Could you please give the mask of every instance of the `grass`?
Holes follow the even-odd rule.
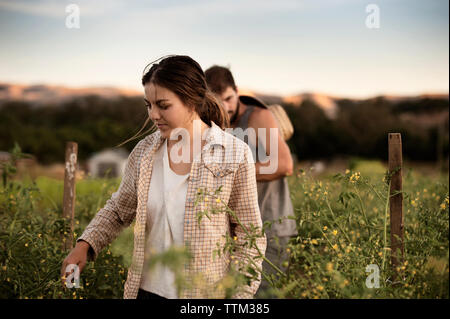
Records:
[[[284,261],[287,270],[285,275],[273,278],[274,292],[281,298],[449,298],[449,223],[448,174],[424,173],[408,164],[403,170],[403,198],[405,255],[403,262],[396,270],[390,266],[389,234],[388,186],[385,180],[386,164],[378,161],[357,159],[337,171],[329,170],[315,176],[308,168],[296,167],[296,174],[288,177],[298,234],[290,243],[288,248],[289,258]],[[82,179],[77,182],[75,217],[79,229],[83,230],[96,213],[101,209],[119,185],[119,179]],[[43,199],[39,201],[40,210],[61,213],[63,188],[63,181],[40,176],[35,181]],[[109,246],[113,255],[122,256],[124,267],[130,267],[133,245],[133,224]],[[367,288],[366,282],[368,275],[365,268],[369,265],[376,265],[380,271],[380,289]],[[120,267],[120,276],[125,275]]]

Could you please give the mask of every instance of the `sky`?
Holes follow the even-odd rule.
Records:
[[[377,95],[416,95],[426,93],[449,93],[449,0],[304,0],[278,0],[274,1],[254,0],[221,1],[213,0],[95,0],[0,0],[0,82],[23,84],[44,84],[74,87],[109,86],[142,91],[140,82],[145,65],[169,53],[190,55],[205,69],[215,64],[231,67],[237,86],[265,94],[288,95],[311,92],[343,97],[365,98]],[[75,13],[70,4],[75,4],[79,12],[79,28],[69,28]],[[376,6],[376,10],[365,11],[371,4]],[[378,20],[378,28],[370,28]]]

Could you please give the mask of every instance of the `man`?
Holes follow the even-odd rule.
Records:
[[[223,103],[223,107],[230,117],[230,125],[234,129],[232,133],[246,142],[253,149],[263,148],[262,153],[260,149],[255,153],[268,155],[277,153],[275,171],[270,173],[264,173],[264,168],[269,166],[257,156],[255,160],[256,176],[258,192],[258,200],[263,222],[269,221],[273,222],[271,227],[266,230],[267,242],[266,257],[283,271],[282,261],[287,259],[286,246],[291,236],[297,235],[295,220],[286,218],[294,215],[290,194],[286,177],[293,173],[293,162],[289,147],[283,139],[279,131],[277,122],[271,111],[261,102],[254,98],[247,96],[239,96],[232,74],[228,68],[218,66],[214,66],[205,71],[206,79],[209,87]],[[273,297],[268,290],[270,285],[263,279],[257,297]],[[249,134],[247,142],[238,132],[238,128],[245,130],[251,128],[256,133],[253,140]],[[264,261],[263,270],[267,273],[275,273],[274,269]],[[258,129],[265,128],[266,136],[258,136]],[[277,143],[270,143],[270,136],[273,132],[272,141],[276,139]],[[277,222],[281,217],[282,223]],[[277,147],[276,151],[270,147]]]

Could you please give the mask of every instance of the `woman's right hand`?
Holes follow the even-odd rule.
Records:
[[[64,287],[66,287],[66,278],[74,271],[73,269],[69,272],[67,268],[70,264],[74,264],[78,266],[80,274],[83,270],[86,264],[87,260],[87,256],[90,246],[87,242],[80,240],[76,245],[69,254],[64,260],[62,264],[61,271],[61,280]]]

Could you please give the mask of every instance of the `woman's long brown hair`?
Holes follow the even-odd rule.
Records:
[[[229,117],[215,96],[208,88],[206,81],[205,75],[199,64],[194,60],[188,56],[180,55],[171,55],[152,62],[149,70],[144,72],[142,79],[142,85],[144,86],[148,83],[153,83],[159,86],[164,87],[175,93],[185,105],[192,108],[199,116],[201,120],[210,126],[212,121],[222,129],[229,127]],[[148,134],[156,129],[154,123],[147,131],[141,133],[150,121],[149,116],[139,132],[129,139],[119,145],[120,146],[130,141]]]

